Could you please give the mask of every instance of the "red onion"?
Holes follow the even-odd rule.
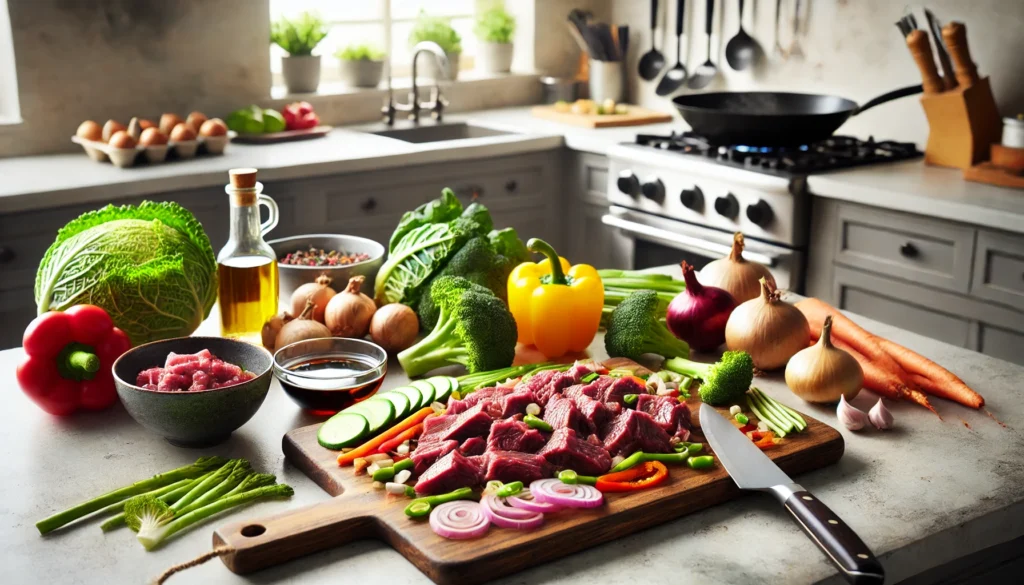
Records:
[[[484,513],[494,525],[504,528],[527,530],[535,529],[544,523],[544,514],[511,507],[493,494],[488,494],[481,502],[481,507]]]
[[[490,524],[490,520],[480,503],[464,500],[459,500],[441,504],[435,507],[429,516],[429,523],[434,532],[445,538],[452,539],[471,539],[480,537],[486,533]]]
[[[676,337],[685,341],[696,351],[713,351],[725,342],[725,328],[729,317],[736,305],[735,299],[729,292],[716,287],[704,286],[697,280],[693,267],[684,261],[681,266],[687,288],[675,297],[669,305],[666,317],[666,324]]]
[[[593,486],[582,484],[569,485],[556,478],[549,478],[534,481],[530,485],[530,490],[535,500],[541,502],[565,507],[582,508],[591,508],[600,506],[603,502],[603,494]]]
[[[558,511],[562,508],[555,505],[536,501],[528,487],[515,496],[510,496],[507,500],[512,506],[533,512],[546,513],[550,513]]]

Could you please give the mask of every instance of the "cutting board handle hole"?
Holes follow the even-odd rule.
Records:
[[[256,537],[261,535],[265,533],[267,529],[263,526],[258,524],[254,524],[243,527],[240,532],[243,536],[248,537]]]

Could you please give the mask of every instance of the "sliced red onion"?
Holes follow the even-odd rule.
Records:
[[[507,502],[505,498],[501,498],[493,494],[485,494],[481,500],[481,505],[491,512],[501,517],[513,519],[523,519],[530,518],[537,513],[521,508],[513,507]]]
[[[533,481],[530,485],[530,490],[536,501],[565,507],[584,508],[591,508],[600,506],[603,502],[603,494],[593,486],[582,484],[567,484],[556,478],[550,478]]]
[[[529,488],[525,488],[520,493],[515,496],[510,496],[507,500],[509,504],[517,508],[539,513],[550,513],[558,511],[561,507],[553,504],[538,502],[533,496]]]
[[[432,511],[429,518],[429,523],[434,532],[445,538],[452,539],[472,539],[480,537],[486,533],[490,524],[490,520],[483,508],[478,502],[463,500],[458,500],[437,505]]]
[[[527,512],[527,516],[518,518],[503,515],[485,504],[480,504],[484,513],[494,525],[504,528],[523,530],[532,530],[542,525],[544,520],[543,514],[539,513],[528,512],[520,509],[510,508],[518,513]]]

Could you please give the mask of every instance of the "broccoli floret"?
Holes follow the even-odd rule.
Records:
[[[514,358],[517,335],[515,320],[504,303],[489,291],[482,292],[466,279],[452,276],[443,276],[435,279],[429,292],[440,311],[437,323],[430,333],[419,342],[398,355],[399,361],[408,376],[417,376],[446,365],[463,364],[470,373],[498,369],[510,366]]]
[[[422,331],[431,331],[436,325],[438,321],[440,313],[440,308],[434,301],[432,294],[423,294],[420,299],[417,306],[417,314],[419,318],[419,324]],[[459,286],[467,290],[473,290],[482,294],[494,294],[491,290],[484,286],[467,277],[461,277]],[[447,276],[443,274],[436,277],[434,280]]]
[[[661,319],[665,316],[659,309],[658,295],[652,290],[638,290],[622,300],[607,319],[607,330],[605,336],[605,346],[609,357],[624,357],[635,359],[646,353],[658,354],[667,357],[689,357],[689,347],[686,342],[676,338],[667,328]]]
[[[496,252],[493,246],[485,236],[471,238],[450,260],[434,279],[444,276],[457,276],[462,277],[477,285],[485,288],[503,300],[507,301],[507,284],[508,276],[513,267],[510,261]],[[429,294],[422,294],[419,299],[416,308],[420,323],[421,330],[428,331],[432,329],[437,321],[439,311]]]
[[[722,406],[735,403],[742,398],[751,385],[754,368],[751,356],[746,351],[726,351],[719,362],[711,364],[695,362],[680,358],[673,358],[666,361],[663,367],[678,373],[702,380],[699,392],[702,401],[711,405]]]

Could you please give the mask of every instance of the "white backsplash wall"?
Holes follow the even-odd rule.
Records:
[[[898,87],[920,83],[920,75],[894,23],[902,16],[906,3],[893,0],[801,0],[800,30],[797,39],[804,56],[785,58],[774,51],[776,0],[745,0],[744,29],[759,42],[766,54],[755,67],[739,73],[729,68],[724,57],[725,44],[737,31],[738,0],[716,0],[712,39],[712,58],[719,68],[719,77],[704,91],[731,90],[791,91],[838,95],[861,103]],[[972,56],[982,76],[989,76],[1001,112],[1008,117],[1024,111],[1024,71],[1021,67],[1021,57],[1024,53],[1024,0],[931,0],[927,5],[943,24],[955,19],[966,24]],[[878,106],[850,119],[837,133],[923,143],[927,137],[927,123],[916,95]],[[630,51],[627,67],[631,100],[663,111],[672,109],[669,101],[654,94],[657,81],[643,82],[636,73],[637,60],[650,47],[649,0],[611,0],[612,23],[630,25]],[[706,60],[705,11],[706,0],[688,0],[683,57],[689,71]],[[675,0],[661,0],[657,45],[666,58],[666,68],[675,64]],[[780,45],[788,48],[792,40],[792,12],[797,0],[781,0]],[[920,28],[928,26],[919,8],[915,10]]]

